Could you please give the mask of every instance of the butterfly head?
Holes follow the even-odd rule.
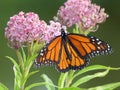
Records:
[[[64,30],[65,29],[61,29],[61,36],[64,37],[66,36],[66,34]]]

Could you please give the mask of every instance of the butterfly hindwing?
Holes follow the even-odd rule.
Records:
[[[57,65],[57,69],[61,72],[65,72],[71,69],[74,70],[81,69],[86,65],[88,61],[83,59],[80,57],[79,57],[77,53],[69,43],[66,44],[67,47],[66,47],[68,51],[67,53],[65,50],[65,48],[63,44],[62,47],[61,58],[58,64]],[[68,53],[70,54],[67,54]],[[69,55],[71,56],[68,56]]]

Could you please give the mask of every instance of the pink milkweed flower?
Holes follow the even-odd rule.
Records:
[[[96,24],[103,23],[105,21],[108,16],[104,11],[106,10],[103,7],[101,10],[100,6],[91,3],[91,0],[67,0],[64,4],[64,6],[61,6],[59,10],[58,11],[57,15],[58,19],[60,22],[60,23],[69,27],[74,26],[72,25],[77,24],[77,26],[79,26],[82,30],[86,31],[85,30],[93,29],[98,25]]]
[[[61,29],[64,29],[66,32],[66,26],[61,25],[59,22],[56,22],[51,20],[49,23],[50,23],[47,27],[47,28],[44,32],[43,40],[47,42],[45,43],[49,43],[52,39],[61,34]]]
[[[39,21],[39,16],[36,14],[32,12],[25,13],[23,12],[19,12],[18,14],[11,17],[10,18],[10,19],[7,24],[7,27],[5,29],[5,37],[8,39],[10,46],[16,49],[17,49],[22,46],[25,45],[26,42],[30,42],[29,43],[33,41],[34,40],[40,40],[41,42],[41,39],[40,39],[42,35],[42,33],[46,30],[47,26],[48,25],[44,22],[46,21],[40,20]]]

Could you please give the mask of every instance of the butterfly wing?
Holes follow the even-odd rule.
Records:
[[[61,49],[62,47],[62,49],[59,62],[57,64],[57,70],[61,72],[65,72],[71,69],[74,70],[81,69],[86,65],[88,61],[87,60],[89,59],[86,59],[86,61],[82,58],[79,56],[78,55],[78,54],[72,46],[67,42],[66,44],[66,48],[63,43]],[[67,48],[67,52],[66,50]]]
[[[108,54],[112,52],[112,49],[110,45],[103,41],[95,37],[91,36],[85,36],[77,34],[69,34],[68,37],[69,40],[71,45],[74,47],[75,47],[76,51],[77,51],[81,54],[78,56],[85,58],[89,58],[100,55]]]
[[[68,41],[67,39],[66,46],[65,46],[63,42],[62,47],[62,51],[60,57],[61,57],[59,63],[57,65],[57,69],[62,72],[65,72],[69,70],[70,69],[74,70],[81,69],[87,65],[89,63],[90,59],[91,58],[95,56],[107,54],[111,53],[112,51],[111,47],[106,43],[103,41],[97,38],[89,36],[85,36],[77,34],[68,34],[67,37]]]
[[[59,53],[61,50],[60,51],[61,43],[61,38],[62,37],[58,36],[51,41],[51,42],[41,49],[41,50],[36,60],[35,59],[35,64],[38,66],[47,65],[51,65],[57,62],[58,62],[58,60],[60,56],[59,57]]]

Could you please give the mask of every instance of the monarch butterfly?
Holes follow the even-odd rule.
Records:
[[[40,52],[36,60],[35,59],[35,64],[38,66],[47,65],[51,65],[55,63],[57,70],[61,72],[65,72],[69,70],[76,70],[81,69],[87,65],[92,57],[100,55],[108,54],[112,52],[112,48],[108,44],[101,40],[92,36],[86,36],[78,34],[71,33],[67,34],[64,30],[61,30],[61,35],[58,36],[53,39],[50,43],[45,46],[47,47],[43,47]]]

